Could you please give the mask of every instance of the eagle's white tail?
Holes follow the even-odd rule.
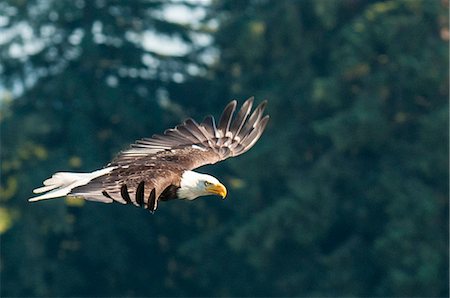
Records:
[[[33,190],[34,193],[44,193],[44,194],[29,199],[30,202],[48,199],[61,197],[70,194],[71,190],[79,186],[85,185],[95,178],[99,177],[108,173],[112,171],[116,167],[109,167],[89,173],[84,173],[62,172],[55,173],[52,177],[48,179],[43,182],[44,186]]]

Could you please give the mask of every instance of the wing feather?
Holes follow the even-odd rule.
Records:
[[[250,113],[254,101],[254,97],[250,97],[246,102],[245,101],[238,113],[231,126],[230,130],[233,136],[235,137],[237,136],[244,125],[247,118]]]
[[[136,189],[136,196],[135,201],[137,202],[140,207],[144,206],[144,200],[145,182],[143,181],[141,181],[138,185]]]
[[[151,212],[153,213],[156,209],[156,201],[157,203],[155,189],[153,188],[150,193],[148,201],[147,209]]]
[[[194,122],[196,121],[192,119],[187,119],[184,124],[187,129],[194,135],[195,135],[197,139],[201,142],[203,142],[209,139],[210,136],[209,135],[207,131],[202,131],[202,130],[198,123]]]
[[[251,113],[254,101],[253,96],[245,101],[233,119],[233,115],[237,106],[237,101],[233,100],[226,106],[221,116],[217,126],[212,116],[207,116],[199,125],[194,119],[189,119],[172,129],[167,129],[162,135],[153,135],[152,138],[144,138],[139,140],[128,149],[120,153],[118,157],[110,165],[123,165],[129,163],[135,163],[139,160],[148,158],[152,156],[157,157],[160,151],[172,151],[174,156],[180,153],[179,149],[188,147],[197,149],[195,156],[199,161],[184,164],[187,168],[202,165],[208,163],[208,159],[200,156],[207,155],[211,158],[210,163],[214,163],[232,156],[236,156],[245,152],[251,148],[259,138],[267,125],[268,117],[263,117],[267,101],[264,101],[256,107],[254,111]],[[217,154],[217,157],[210,154],[212,152]]]
[[[121,195],[124,200],[129,204],[132,204],[133,203],[129,195],[127,184],[123,184],[120,189]]]
[[[217,129],[215,123],[214,117],[210,115],[204,119],[200,125],[206,130],[211,138],[217,137],[215,136],[219,133],[217,133]]]
[[[186,136],[187,140],[191,141],[189,142],[187,143],[194,144],[198,144],[202,142],[202,138],[197,137],[194,132],[189,129],[186,125],[187,124],[183,124],[179,126],[177,126],[178,131],[184,135]]]
[[[269,120],[269,116],[267,114],[259,123],[257,127],[240,143],[241,147],[241,149],[237,151],[237,154],[242,154],[249,150],[258,140],[262,134],[266,127]]]
[[[180,131],[179,127],[183,125],[179,125],[174,128],[176,129],[170,129],[166,134],[166,132],[163,134],[168,135],[169,135],[173,137],[174,138],[178,138],[180,143],[183,143],[190,140],[189,136],[184,134]],[[191,141],[195,141],[195,139],[194,139]]]
[[[257,123],[261,118],[265,109],[265,108],[267,101],[263,101],[255,110],[251,115],[244,126],[238,134],[237,136],[237,140],[240,141],[241,140],[250,133]]]
[[[233,114],[236,108],[237,102],[236,100],[233,100],[226,106],[219,121],[218,129],[219,135],[218,137],[227,137],[228,135],[230,125],[232,120]]]

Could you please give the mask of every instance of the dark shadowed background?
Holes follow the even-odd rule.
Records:
[[[448,287],[448,161],[448,50],[448,1],[379,1],[357,0],[274,1],[264,0],[159,1],[77,0],[5,0],[0,2],[1,203],[0,212],[1,253],[1,296],[407,296],[449,296]],[[30,204],[27,200],[35,188],[56,171],[91,171],[106,165],[114,155],[136,139],[159,133],[190,116],[199,121],[209,113],[217,117],[229,99],[238,99],[241,103],[253,94],[258,102],[268,98],[271,120],[265,134],[251,151],[239,157],[199,170],[216,176],[229,187],[228,200],[205,196],[193,202],[162,202],[156,214],[128,206],[61,199]]]

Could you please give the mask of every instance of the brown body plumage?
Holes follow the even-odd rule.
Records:
[[[156,210],[159,201],[164,201],[180,198],[180,188],[184,187],[182,179],[196,182],[196,179],[209,179],[204,177],[198,178],[191,170],[207,164],[212,164],[230,157],[239,155],[250,149],[260,137],[266,126],[269,116],[263,116],[266,102],[261,103],[250,116],[253,103],[253,97],[246,101],[233,119],[233,114],[236,108],[237,102],[232,100],[224,110],[217,126],[212,116],[206,117],[204,121],[199,124],[190,118],[173,129],[166,130],[163,135],[157,135],[139,140],[128,149],[122,152],[109,164],[104,169],[88,173],[57,173],[51,178],[44,182],[44,187],[36,189],[34,193],[48,192],[29,200],[34,201],[62,196],[81,196],[88,200],[107,202],[115,201],[125,204],[132,204],[146,208],[152,211]],[[183,178],[185,173],[196,178]]]

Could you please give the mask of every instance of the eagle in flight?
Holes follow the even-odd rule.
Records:
[[[249,150],[261,136],[268,122],[269,116],[264,114],[266,101],[262,102],[251,114],[254,99],[250,97],[242,106],[234,118],[237,103],[234,99],[225,108],[217,125],[213,117],[208,115],[199,125],[194,119],[188,119],[174,128],[166,130],[163,134],[137,140],[130,148],[122,152],[110,163],[102,169],[87,173],[58,172],[43,182],[44,186],[33,190],[37,194],[44,193],[28,200],[32,202],[65,196],[72,197],[81,197],[87,200],[109,203],[114,201],[124,204],[131,204],[148,209],[152,213],[156,210],[159,201],[166,201],[176,199],[182,199],[193,200],[200,196],[211,195],[218,195],[225,199],[227,191],[224,185],[211,175],[198,173],[193,170],[204,165],[213,164],[231,157],[237,156]]]

